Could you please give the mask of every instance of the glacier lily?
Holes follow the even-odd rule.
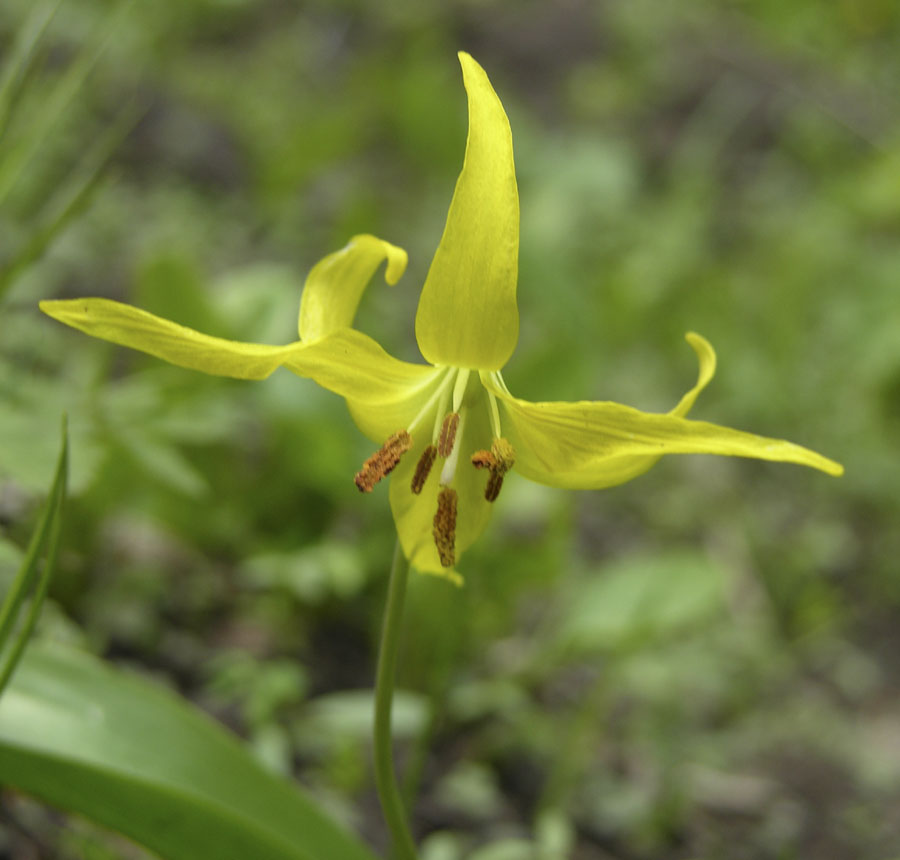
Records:
[[[506,473],[511,469],[536,482],[564,488],[599,489],[623,483],[645,472],[664,454],[705,453],[798,463],[839,476],[842,466],[801,446],[684,417],[715,372],[715,354],[708,341],[694,333],[686,336],[700,363],[697,382],[668,414],[652,414],[612,402],[530,402],[511,395],[500,372],[518,343],[518,314],[516,298],[519,213],[511,134],[507,116],[483,69],[467,53],[459,53],[470,112],[465,158],[441,239],[422,290],[415,321],[416,339],[427,364],[406,363],[389,355],[376,341],[352,327],[361,295],[378,266],[386,262],[385,281],[396,284],[408,261],[404,250],[367,234],[354,237],[345,248],[324,258],[310,271],[300,302],[298,341],[282,346],[237,342],[205,335],[133,307],[101,298],[41,302],[43,312],[86,333],[207,373],[245,379],[262,379],[281,366],[344,397],[356,424],[381,447],[356,474],[357,485],[366,492],[391,472],[390,500],[403,552],[416,569],[458,579],[455,563],[485,527]]]

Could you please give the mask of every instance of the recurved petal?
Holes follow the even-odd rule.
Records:
[[[504,433],[516,449],[516,470],[532,480],[554,486],[577,489],[599,489],[623,483],[645,472],[663,455],[693,453],[746,457],[806,465],[836,476],[843,473],[843,466],[801,446],[705,422],[693,421],[674,414],[652,414],[613,402],[529,402],[512,396],[484,373],[483,382],[500,400]],[[708,358],[701,340],[692,343],[701,359],[700,388],[709,369]],[[696,395],[693,388],[685,397],[689,399]],[[681,409],[686,401],[684,397],[676,409]]]
[[[353,329],[341,329],[311,344],[296,342],[282,346],[240,342],[206,335],[126,304],[100,298],[40,302],[41,309],[53,318],[93,336],[154,355],[173,364],[210,374],[245,379],[264,379],[281,365],[301,376],[310,378],[332,391],[361,404],[401,400],[428,384],[435,374],[435,368],[400,361],[390,356],[372,339]]]
[[[300,338],[306,342],[317,340],[341,328],[352,326],[360,299],[370,279],[380,264],[386,260],[385,280],[390,285],[395,284],[404,273],[407,263],[407,255],[404,250],[372,235],[362,234],[353,237],[344,248],[327,256],[314,266],[307,278],[301,300],[298,325]]]
[[[416,335],[422,355],[433,364],[493,370],[501,368],[514,350],[518,336],[518,316],[516,294],[519,230],[519,207],[509,123],[501,103],[484,71],[470,55],[459,53],[468,98],[469,127],[464,165],[455,189],[441,242],[436,252],[422,290],[416,318]]]
[[[689,332],[684,336],[688,343],[694,351],[698,360],[698,378],[696,384],[684,395],[676,406],[669,414],[681,417],[685,417],[694,404],[698,396],[708,384],[714,376],[716,367],[716,356],[713,348],[709,342],[699,334],[693,332]]]

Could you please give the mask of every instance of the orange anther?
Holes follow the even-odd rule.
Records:
[[[440,490],[438,497],[438,506],[433,523],[433,535],[442,567],[452,567],[455,562],[455,533],[457,514],[457,494],[455,490],[445,487]]]
[[[428,445],[423,452],[417,464],[414,475],[411,482],[411,491],[415,494],[420,494],[426,482],[436,458],[437,454],[437,448],[433,445]]]
[[[411,448],[412,440],[407,430],[401,430],[389,437],[381,448],[367,459],[360,470],[355,476],[355,482],[360,491],[366,493],[371,492],[375,485],[395,468],[403,454]]]
[[[496,501],[501,489],[505,474],[513,467],[515,460],[515,451],[506,438],[495,438],[492,443],[491,451],[481,450],[472,455],[471,462],[477,469],[490,469],[490,475],[485,490],[485,499],[490,502]]]
[[[449,457],[452,452],[455,441],[460,420],[460,415],[456,411],[447,415],[444,419],[441,428],[438,441],[437,451],[440,456],[445,458]]]

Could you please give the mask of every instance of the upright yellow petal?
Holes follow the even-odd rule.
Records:
[[[377,267],[386,259],[385,281],[393,286],[405,271],[408,256],[404,250],[372,235],[362,234],[353,237],[344,248],[327,256],[314,266],[307,278],[301,300],[298,326],[300,338],[307,342],[319,339],[341,328],[352,326],[361,296]]]
[[[492,370],[500,369],[512,354],[518,338],[518,315],[516,296],[519,228],[519,207],[509,123],[501,103],[484,71],[470,55],[459,53],[468,98],[469,128],[464,164],[455,189],[442,239],[435,255],[421,295],[416,318],[416,335],[422,355],[433,364]]]

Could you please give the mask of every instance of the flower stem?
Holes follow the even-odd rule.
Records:
[[[396,658],[409,566],[398,541],[395,548],[383,620],[376,678],[374,730],[374,768],[377,791],[386,823],[391,834],[396,860],[416,860],[416,848],[408,826],[406,814],[398,787],[392,753],[391,715]]]

